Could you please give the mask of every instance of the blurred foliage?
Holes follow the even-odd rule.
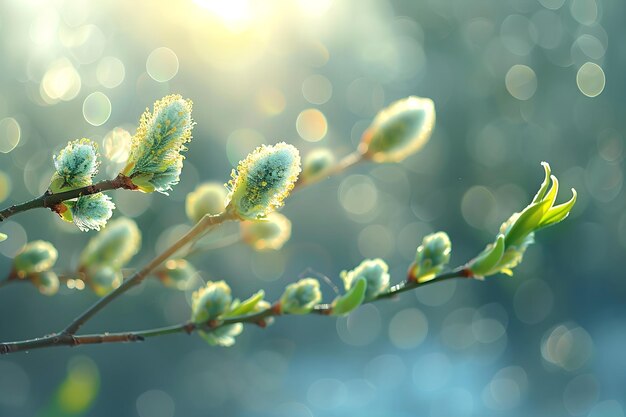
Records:
[[[98,367],[90,358],[83,356],[78,356],[71,359],[68,365],[67,375],[57,389],[49,404],[39,411],[37,417],[68,417],[85,415],[94,402],[98,395],[100,385],[100,381]]]

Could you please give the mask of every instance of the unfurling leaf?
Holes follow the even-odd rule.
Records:
[[[367,286],[367,280],[363,277],[359,277],[346,294],[345,294],[336,298],[333,302],[331,308],[331,314],[338,316],[348,314],[362,304],[364,300]]]

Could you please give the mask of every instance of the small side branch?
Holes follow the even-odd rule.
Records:
[[[207,228],[220,224],[233,218],[230,213],[225,212],[215,216],[206,216],[199,221],[196,225],[177,241],[140,270],[127,279],[117,288],[99,300],[70,323],[61,333],[64,334],[74,335],[84,323],[85,323],[114,300],[134,286],[140,284],[143,280],[147,276],[162,263],[188,244],[193,242],[206,231]]]
[[[64,201],[74,199],[82,196],[95,194],[106,191],[117,189],[127,189],[132,190],[137,188],[132,182],[130,178],[120,174],[115,179],[100,181],[98,183],[75,189],[58,193],[52,193],[47,191],[41,196],[27,202],[11,206],[0,211],[0,222],[1,222],[16,214],[31,210],[37,208],[46,208],[53,209],[59,204]]]

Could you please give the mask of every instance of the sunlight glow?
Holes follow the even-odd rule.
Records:
[[[249,0],[230,0],[226,1],[220,0],[193,0],[196,4],[209,11],[224,22],[225,26],[235,32],[242,31],[246,29],[254,16]]]

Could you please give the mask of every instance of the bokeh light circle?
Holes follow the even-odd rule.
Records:
[[[0,170],[0,203],[4,201],[10,194],[12,186],[11,178],[4,172]]]
[[[428,322],[425,315],[419,310],[415,308],[409,308],[400,311],[394,315],[389,324],[389,337],[392,344],[398,348],[403,349],[412,349],[420,345],[426,338],[428,331]]]
[[[120,127],[116,127],[104,136],[103,143],[104,156],[113,162],[120,163],[124,162],[127,160],[131,146],[132,138],[131,134],[126,130]]]
[[[339,318],[336,323],[337,332],[341,340],[348,345],[357,346],[365,346],[371,343],[378,337],[381,327],[381,318],[380,313],[376,307],[372,305],[364,305],[346,317]]]
[[[529,324],[535,324],[540,322],[546,318],[552,310],[554,302],[554,298],[553,293],[549,286],[542,280],[538,279],[531,279],[521,283],[514,296],[514,307],[516,315],[520,321]]]
[[[597,64],[591,62],[587,62],[579,68],[576,77],[577,85],[580,91],[587,97],[595,97],[601,94],[604,89],[606,81],[603,69]]]
[[[328,78],[318,74],[314,74],[305,79],[302,85],[302,92],[305,99],[312,104],[320,105],[329,101],[332,96],[332,85]]]
[[[316,109],[306,109],[299,114],[296,122],[296,126],[298,133],[303,140],[310,142],[317,142],[323,139],[326,135],[328,127],[326,118],[322,112]]]
[[[146,71],[156,82],[166,82],[172,79],[178,73],[179,67],[179,63],[178,58],[174,51],[166,47],[160,47],[152,51],[148,57],[146,63]]]
[[[120,85],[123,81],[125,77],[125,67],[123,62],[117,58],[108,56],[101,59],[97,67],[96,74],[98,81],[103,87],[111,89]]]
[[[75,98],[80,91],[82,82],[80,75],[76,69],[69,60],[63,58],[52,63],[44,75],[41,83],[40,90],[42,99],[48,103],[53,103],[59,100],[69,101]]]
[[[137,411],[140,417],[174,417],[175,405],[173,400],[170,395],[163,391],[159,390],[150,390],[143,393],[137,398],[136,403]]]
[[[0,120],[0,153],[9,153],[19,144],[21,136],[21,129],[19,124],[16,119],[11,117],[7,117]]]
[[[531,99],[537,90],[537,80],[536,75],[533,69],[525,65],[515,65],[510,68],[505,77],[505,84],[508,92],[517,99],[523,101]]]
[[[87,122],[94,126],[101,126],[108,120],[111,114],[112,107],[109,99],[103,92],[94,92],[85,98],[83,105],[83,116]]]
[[[565,323],[556,326],[546,333],[542,339],[541,348],[541,355],[546,361],[567,371],[574,371],[583,367],[591,357],[593,350],[593,340],[586,330],[579,326],[573,323]]]
[[[565,0],[539,0],[539,1],[545,8],[553,10],[556,10],[562,7],[565,2]]]

